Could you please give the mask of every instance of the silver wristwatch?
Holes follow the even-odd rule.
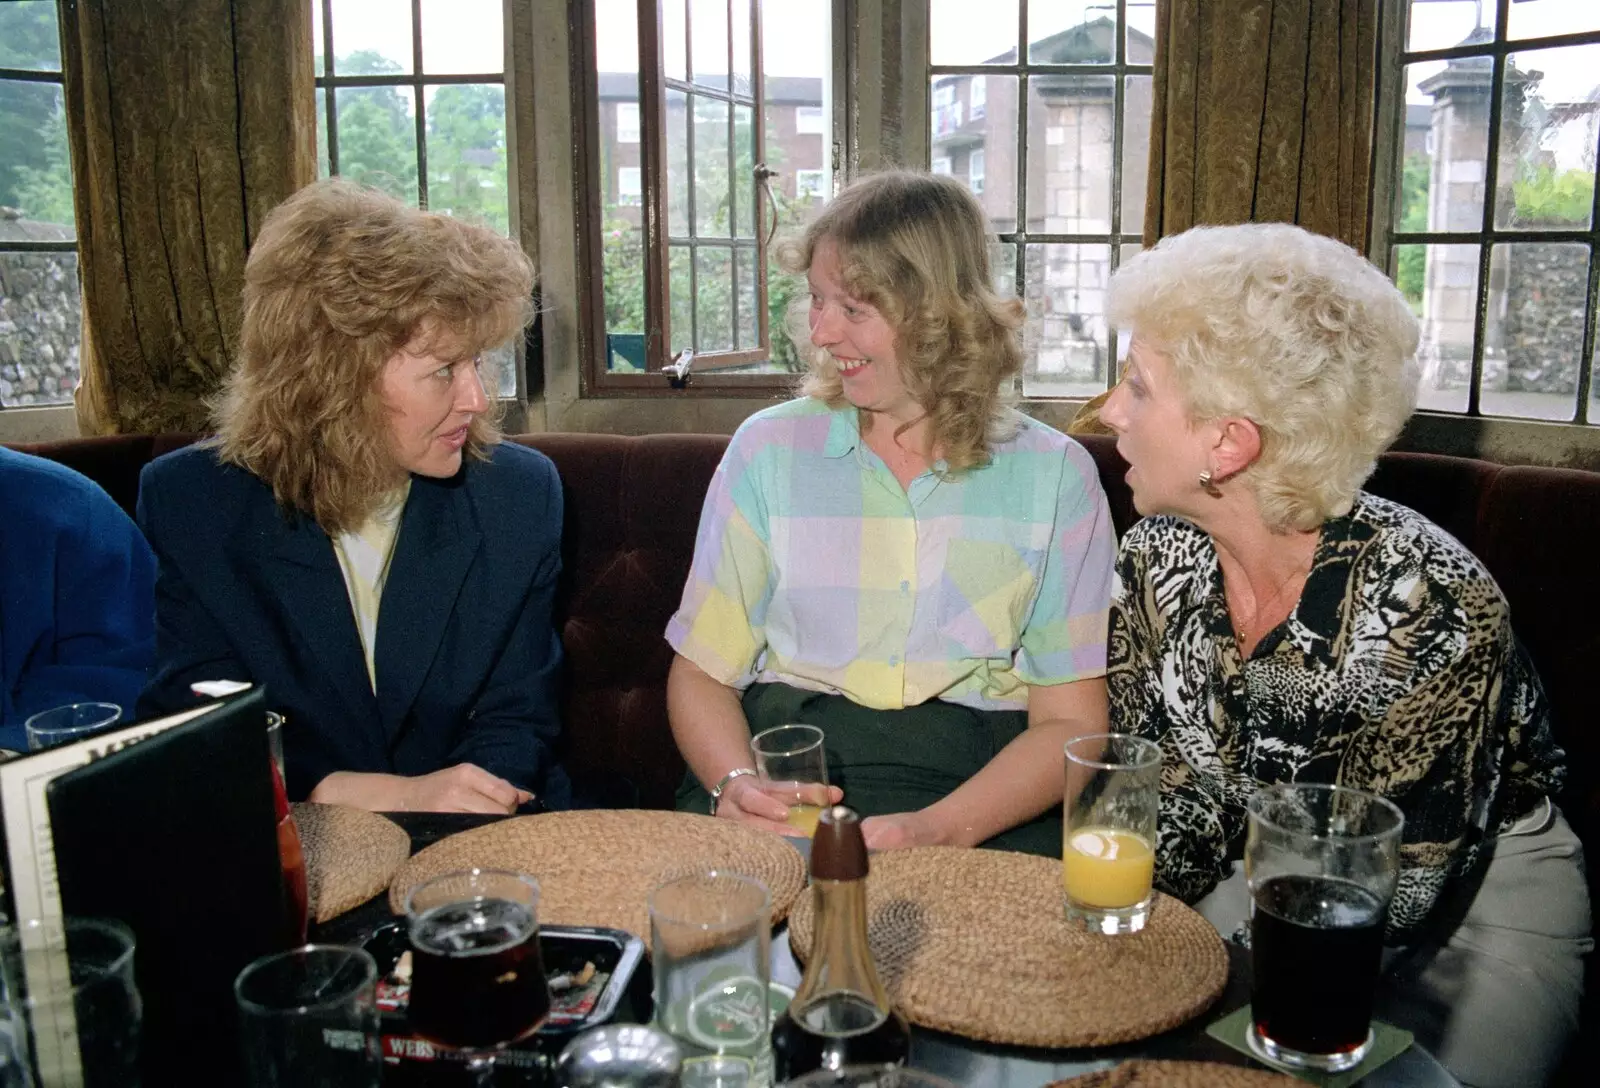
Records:
[[[710,801],[710,814],[715,816],[718,810],[720,798],[728,786],[734,779],[744,776],[756,776],[758,771],[749,767],[738,767],[731,770],[709,791]]]

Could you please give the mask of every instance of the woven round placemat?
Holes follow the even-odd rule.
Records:
[[[410,853],[410,836],[392,821],[375,813],[348,806],[300,802],[292,805],[292,813],[300,838],[306,867],[309,918],[316,924],[324,923],[382,893]]]
[[[1053,1083],[1045,1088],[1304,1088],[1302,1081],[1280,1073],[1208,1062],[1135,1059],[1123,1062],[1111,1069],[1097,1071]]]
[[[1177,1026],[1204,1010],[1224,989],[1229,961],[1220,938],[1209,922],[1180,902],[1158,893],[1145,929],[1136,934],[1111,937],[1090,934],[1064,920],[1059,861],[995,850],[926,847],[874,854],[868,884],[869,940],[880,975],[897,1007],[913,1023],[984,1041],[1044,1047],[1098,1046],[1143,1038]],[[790,915],[789,934],[796,957],[805,960],[813,938],[814,907],[806,896]]]
[[[390,883],[390,906],[397,914],[404,909],[404,896],[411,886],[434,876],[471,867],[506,868],[534,875],[541,887],[539,914],[541,923],[623,928],[649,942],[648,896],[661,882],[693,872],[716,869],[758,878],[769,888],[773,924],[783,920],[805,884],[806,870],[802,855],[781,837],[726,820],[686,813],[638,810],[581,810],[548,813],[503,821],[453,835],[412,856]]]

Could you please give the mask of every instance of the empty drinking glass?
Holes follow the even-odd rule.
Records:
[[[105,702],[81,702],[58,707],[32,715],[24,723],[30,751],[39,751],[87,738],[117,724],[121,720],[122,708],[117,704]]]
[[[314,944],[257,959],[239,973],[234,988],[241,1019],[241,1041],[247,1074],[252,1088],[379,1088],[382,1065],[376,997],[377,968],[374,959],[361,948]]]
[[[143,1006],[134,978],[135,937],[122,921],[74,917],[50,922],[34,921],[0,930],[0,951],[12,1014],[6,1025],[14,1059],[25,1059],[27,1035],[31,1033],[34,1063],[41,1086],[76,1082],[87,1088],[135,1088],[139,1083],[139,1045]],[[18,1040],[16,1011],[24,1014],[29,1031]]]
[[[649,898],[656,1025],[677,1039],[685,1054],[680,1081],[685,1088],[766,1088],[772,1077],[768,989],[771,926],[769,892],[760,880],[710,869],[671,880],[656,888]]]

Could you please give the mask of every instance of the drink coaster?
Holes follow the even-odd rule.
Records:
[[[302,802],[293,804],[291,812],[299,834],[305,862],[308,894],[308,917],[313,924],[322,924],[384,892],[393,876],[410,854],[411,842],[409,835],[395,823],[375,813],[348,806]]]
[[[1295,1080],[1278,1073],[1208,1062],[1134,1059],[1122,1062],[1113,1068],[1096,1071],[1053,1083],[1045,1088],[1298,1088]]]
[[[1367,1054],[1360,1063],[1351,1069],[1338,1073],[1326,1073],[1314,1070],[1294,1069],[1275,1063],[1250,1042],[1250,1030],[1252,1026],[1251,1006],[1247,1004],[1207,1026],[1207,1034],[1233,1049],[1290,1076],[1324,1088],[1345,1088],[1356,1083],[1409,1048],[1413,1041],[1412,1032],[1375,1020],[1371,1024],[1373,1040]]]
[[[658,810],[574,810],[514,818],[452,835],[410,857],[391,882],[389,902],[395,913],[403,912],[405,893],[418,882],[448,872],[475,867],[511,869],[533,875],[541,885],[539,921],[552,924],[620,928],[649,941],[648,895],[664,881],[699,871],[718,869],[760,879],[770,892],[772,923],[782,921],[806,882],[806,866],[801,854],[781,836],[708,816]]]
[[[1173,1028],[1199,1014],[1217,998],[1227,982],[1228,960],[1222,941],[1208,921],[1179,901],[1157,893],[1145,928],[1137,934],[1106,936],[1087,932],[1065,921],[1060,861],[996,850],[927,847],[873,854],[867,888],[869,942],[881,978],[898,1008],[912,1023],[984,1041],[1038,1047],[1086,1047],[1137,1040]],[[814,935],[814,909],[810,897],[802,897],[790,917],[789,938],[797,959],[806,960]]]

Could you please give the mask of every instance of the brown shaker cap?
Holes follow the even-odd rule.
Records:
[[[813,880],[860,880],[867,877],[869,865],[859,815],[852,809],[842,804],[822,808],[812,842],[810,872]]]

